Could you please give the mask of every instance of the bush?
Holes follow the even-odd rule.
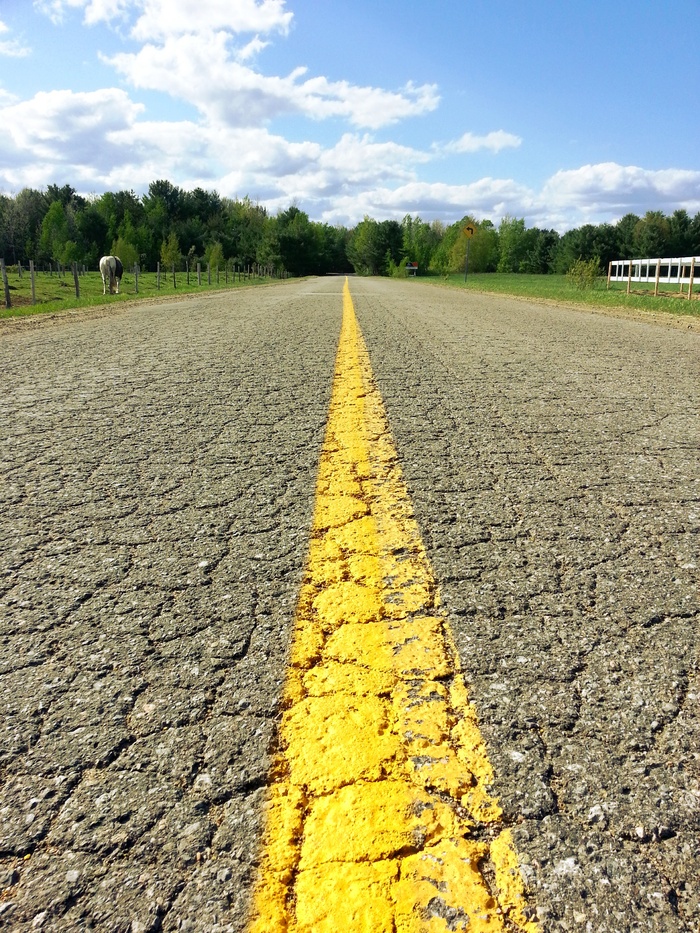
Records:
[[[580,258],[574,262],[566,274],[567,279],[571,285],[582,290],[596,287],[600,274],[600,262],[598,257],[586,261]]]
[[[387,275],[397,278],[408,278],[408,273],[405,266],[405,262],[403,259],[397,265],[389,255],[387,258]]]

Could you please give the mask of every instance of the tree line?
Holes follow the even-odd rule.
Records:
[[[25,188],[13,197],[0,195],[0,254],[8,265],[48,262],[79,262],[96,269],[101,255],[117,254],[126,267],[154,268],[158,262],[179,268],[199,262],[245,268],[256,264],[295,275],[355,272],[361,274],[404,275],[406,262],[418,263],[418,274],[459,272],[465,269],[467,245],[466,226],[475,228],[469,243],[469,269],[473,272],[564,274],[578,261],[596,262],[604,273],[610,260],[700,255],[700,213],[692,217],[682,208],[669,216],[659,211],[648,211],[641,217],[629,212],[615,224],[585,225],[560,234],[553,229],[527,228],[523,219],[505,216],[498,225],[467,215],[451,226],[407,214],[402,221],[365,219],[352,228],[313,221],[295,205],[274,214],[248,198],[231,199],[201,188],[186,191],[165,180],[152,181],[143,197],[127,190],[85,198],[69,185],[50,185],[44,190]]]

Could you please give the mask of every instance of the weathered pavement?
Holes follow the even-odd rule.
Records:
[[[2,468],[0,530],[0,692],[5,713],[0,751],[0,923],[14,930],[241,930],[258,850],[259,815],[296,597],[307,547],[313,492],[340,323],[342,279],[331,278],[0,334]],[[496,775],[495,790],[506,811],[543,930],[697,931],[700,920],[700,784],[698,776],[698,439],[699,336],[653,325],[422,286],[353,279],[352,293],[421,529],[450,618]]]

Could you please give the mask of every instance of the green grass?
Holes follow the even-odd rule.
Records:
[[[650,312],[661,311],[678,315],[700,316],[700,301],[694,300],[700,297],[700,281],[694,289],[693,300],[687,302],[687,285],[686,299],[680,298],[677,285],[660,286],[660,293],[657,298],[650,292],[644,293],[643,283],[631,283],[635,289],[628,297],[626,293],[626,283],[612,283],[607,290],[604,278],[594,288],[580,289],[571,284],[565,275],[533,275],[521,274],[477,273],[468,275],[466,285],[463,274],[455,274],[442,279],[434,278],[428,280],[434,283],[479,292],[488,292],[536,300],[541,299],[564,303],[604,308],[625,308]]]
[[[12,308],[5,308],[4,291],[0,282],[0,318],[34,315],[71,309],[83,309],[121,302],[201,293],[269,283],[269,278],[237,276],[235,283],[231,272],[226,283],[224,272],[220,270],[218,284],[212,271],[212,284],[208,285],[206,272],[202,272],[201,286],[197,284],[197,273],[190,272],[188,285],[186,272],[176,272],[177,287],[173,287],[173,275],[161,273],[158,290],[156,272],[140,273],[138,280],[138,295],[135,290],[135,281],[133,273],[125,273],[120,285],[120,295],[104,295],[100,273],[92,272],[79,276],[80,297],[76,299],[74,278],[72,272],[66,272],[62,276],[40,272],[35,273],[36,305],[31,304],[31,284],[29,272],[24,270],[20,278],[13,266],[7,272]]]

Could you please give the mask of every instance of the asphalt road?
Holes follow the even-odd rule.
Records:
[[[314,490],[340,324],[342,278],[329,278],[24,325],[0,327],[0,697],[5,711],[0,749],[0,922],[9,930],[241,931],[259,852],[260,816],[295,603],[307,548]],[[543,931],[697,931],[700,924],[700,812],[698,636],[700,334],[662,325],[407,283],[352,279],[351,291],[424,539],[449,615],[521,863]]]

